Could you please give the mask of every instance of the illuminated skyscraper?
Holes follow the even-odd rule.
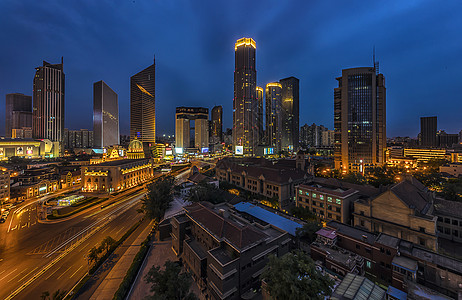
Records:
[[[153,64],[130,78],[130,139],[132,140],[136,138],[142,142],[155,143],[155,59]]]
[[[32,97],[17,93],[12,94],[8,94],[6,95],[5,126],[5,136],[8,138],[12,137],[12,130],[17,129],[32,128]]]
[[[257,127],[259,140],[258,141],[259,145],[264,143],[264,127],[263,123],[264,119],[263,120],[264,100],[264,95],[263,88],[259,87],[256,88],[257,110],[258,108],[257,115]]]
[[[209,134],[208,117],[209,113],[208,108],[196,107],[177,107],[175,117],[176,121],[175,134],[175,148],[195,148],[199,151],[208,150],[209,144]],[[190,121],[194,121],[194,141],[192,142],[190,137],[191,123]]]
[[[43,66],[37,67],[33,83],[33,137],[37,139],[48,139],[54,142],[62,142],[64,131],[64,113],[65,79],[65,75],[63,71],[63,59],[61,59],[61,64],[53,64],[43,61]]]
[[[97,148],[101,148],[114,145],[118,145],[120,136],[119,133],[119,121],[118,98],[117,94],[102,80],[94,83],[94,101],[93,120],[94,142],[94,146]]]
[[[223,110],[222,106],[216,106],[212,108],[211,115],[211,131],[212,140],[218,140],[215,142],[220,142],[223,140],[222,133],[223,122],[222,118],[223,114]]]
[[[383,164],[385,161],[386,139],[386,95],[385,80],[383,74],[376,74],[376,67],[362,67],[342,70],[342,77],[337,78],[339,85],[334,91],[334,145],[335,153],[334,158],[335,164],[335,168],[345,172],[354,171],[352,172],[361,171],[369,167]]]
[[[281,150],[282,124],[282,84],[276,82],[266,84],[266,136],[267,144],[271,147],[273,147],[275,152],[279,151]]]
[[[420,118],[421,122],[421,145],[427,147],[437,147],[437,118],[438,117],[435,116],[431,117],[422,117]]]
[[[292,77],[288,77],[290,78],[281,79],[280,82],[282,86],[282,118],[281,141],[281,148],[284,150],[293,151],[297,151],[299,146],[299,79]]]
[[[253,155],[256,149],[258,142],[257,113],[258,114],[256,95],[256,42],[251,38],[240,38],[235,44],[235,60],[234,83],[233,116],[233,145],[235,152],[238,146],[242,146],[244,155]]]

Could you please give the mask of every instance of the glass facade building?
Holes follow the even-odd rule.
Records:
[[[282,85],[277,82],[272,83],[268,83],[266,86],[266,137],[268,146],[273,147],[276,152],[281,150],[282,126]]]
[[[95,148],[101,148],[114,145],[118,145],[120,137],[119,132],[119,121],[118,98],[117,94],[103,81],[95,82],[93,86],[94,99],[93,118],[94,144]]]
[[[281,148],[286,151],[297,151],[299,147],[299,79],[294,77],[291,77],[283,79],[279,81],[282,87],[282,123],[281,144]]]
[[[346,172],[361,172],[369,167],[381,165],[385,162],[386,138],[386,96],[385,81],[383,74],[376,74],[376,68],[363,67],[359,68],[346,69],[342,71],[342,77],[337,78],[339,85],[334,91],[334,151],[335,168]]]
[[[5,137],[10,138],[12,137],[12,130],[15,129],[32,128],[32,97],[18,93],[6,94],[5,127]]]

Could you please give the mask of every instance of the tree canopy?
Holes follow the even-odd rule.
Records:
[[[147,194],[142,201],[142,210],[148,218],[156,220],[159,222],[163,217],[166,211],[170,206],[173,199],[173,190],[175,179],[173,176],[164,176],[159,178],[155,181],[147,186],[148,190]]]
[[[152,283],[150,291],[155,294],[146,298],[149,299],[157,299],[168,300],[172,299],[185,300],[193,300],[197,299],[196,295],[189,291],[192,283],[192,276],[187,272],[183,272],[179,262],[174,262],[167,260],[164,265],[164,271],[158,266],[152,266],[145,278],[146,283]]]
[[[266,288],[272,299],[324,299],[325,296],[329,296],[332,292],[333,281],[326,275],[317,270],[313,261],[308,255],[300,251],[289,253],[279,258],[271,255],[265,270],[262,275],[262,279],[268,284]]]
[[[222,191],[214,185],[206,182],[200,182],[191,188],[189,192],[189,196],[187,198],[188,201],[193,202],[207,201],[215,204],[219,203],[224,202],[224,198],[222,195]]]

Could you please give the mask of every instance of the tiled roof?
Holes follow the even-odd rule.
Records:
[[[431,205],[432,197],[430,193],[426,187],[416,179],[413,177],[409,177],[404,180],[394,185],[389,189],[410,208],[414,208],[416,209],[421,213],[425,215]]]
[[[225,239],[235,247],[238,249],[242,249],[250,245],[268,237],[265,233],[258,231],[250,226],[242,226],[230,220],[219,215],[209,208],[199,203],[196,203],[189,206],[185,207],[187,214],[195,221],[199,223],[207,230],[217,237],[219,239]]]
[[[380,192],[380,190],[370,185],[363,185],[355,184],[343,181],[333,178],[329,178],[315,177],[314,182],[324,185],[328,185],[333,187],[337,187],[345,190],[352,189],[358,191],[361,195],[371,197],[378,195]]]
[[[435,212],[436,215],[443,215],[452,216],[458,218],[462,218],[462,202],[446,200],[440,198],[436,198],[434,202]]]
[[[336,235],[340,234],[351,237],[352,238],[363,241],[371,245],[375,242],[375,241],[377,237],[378,236],[368,231],[364,230],[341,223],[335,221],[331,221],[327,223],[327,227],[336,229]]]

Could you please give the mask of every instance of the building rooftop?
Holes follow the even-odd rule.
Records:
[[[315,233],[318,235],[320,235],[329,239],[335,239],[337,237],[336,232],[337,231],[325,228],[322,228]]]
[[[368,299],[371,300],[378,300],[385,299],[386,291],[381,288],[365,277],[348,273],[334,291],[330,299],[336,299],[341,300],[345,299],[364,300]]]
[[[268,223],[287,232],[295,237],[296,229],[302,227],[302,225],[296,222],[282,216],[276,214],[258,206],[247,202],[241,202],[234,205],[235,209],[240,212],[244,212]]]
[[[327,227],[328,227],[336,229],[337,235],[340,233],[344,235],[349,236],[358,240],[361,240],[371,245],[373,244],[377,237],[378,236],[374,234],[365,230],[364,230],[341,223],[335,221],[331,221],[327,223]]]
[[[446,200],[440,198],[436,198],[434,202],[434,206],[436,214],[450,216],[458,218],[462,218],[462,202]]]
[[[195,203],[184,208],[186,212],[191,218],[195,222],[199,223],[207,230],[211,233],[218,239],[226,240],[236,248],[241,250],[253,244],[265,239],[269,236],[255,227],[250,225],[239,224],[225,217],[220,215],[211,209],[200,203]]]
[[[190,239],[190,240],[185,241],[198,256],[200,260],[204,259],[207,257],[206,253],[201,244],[194,239]]]
[[[216,248],[209,251],[209,253],[213,256],[223,265],[224,265],[234,260],[225,249],[221,248]]]
[[[344,181],[339,180],[335,178],[328,178],[316,177],[313,181],[318,184],[324,185],[325,186],[329,186],[332,188],[339,188],[343,190],[347,190],[351,189],[359,192],[362,196],[371,197],[378,195],[380,193],[380,189],[374,187],[370,185],[363,185],[355,184]]]
[[[311,244],[312,247],[315,247],[322,251],[326,253],[326,257],[331,260],[342,266],[346,267],[349,271],[353,272],[357,265],[357,260],[361,261],[365,260],[361,256],[342,248],[340,248],[334,245],[326,245],[317,241]]]
[[[417,263],[415,260],[402,256],[395,256],[392,261],[392,265],[394,265],[405,269],[409,271],[414,273],[417,271],[418,267]]]
[[[352,195],[356,193],[357,193],[357,191],[353,189],[349,188],[342,188],[319,183],[313,181],[311,182],[299,185],[300,188],[304,188],[306,189],[313,190],[330,194],[340,197],[344,198]]]
[[[100,164],[91,165],[91,167],[96,166],[94,167],[101,166],[123,166],[123,165],[132,163],[137,162],[145,162],[149,160],[147,159],[122,159],[120,160],[116,160],[112,161],[104,162]]]
[[[432,198],[431,192],[418,180],[411,176],[406,176],[404,180],[391,186],[390,190],[410,208],[415,209],[422,214],[426,214],[431,206]]]
[[[398,249],[400,243],[400,239],[383,233],[380,233],[377,239],[376,238],[376,243],[378,243],[387,246],[391,248]]]
[[[387,291],[387,295],[389,295],[395,299],[402,300],[407,300],[407,293],[396,288],[392,286],[389,286]]]

